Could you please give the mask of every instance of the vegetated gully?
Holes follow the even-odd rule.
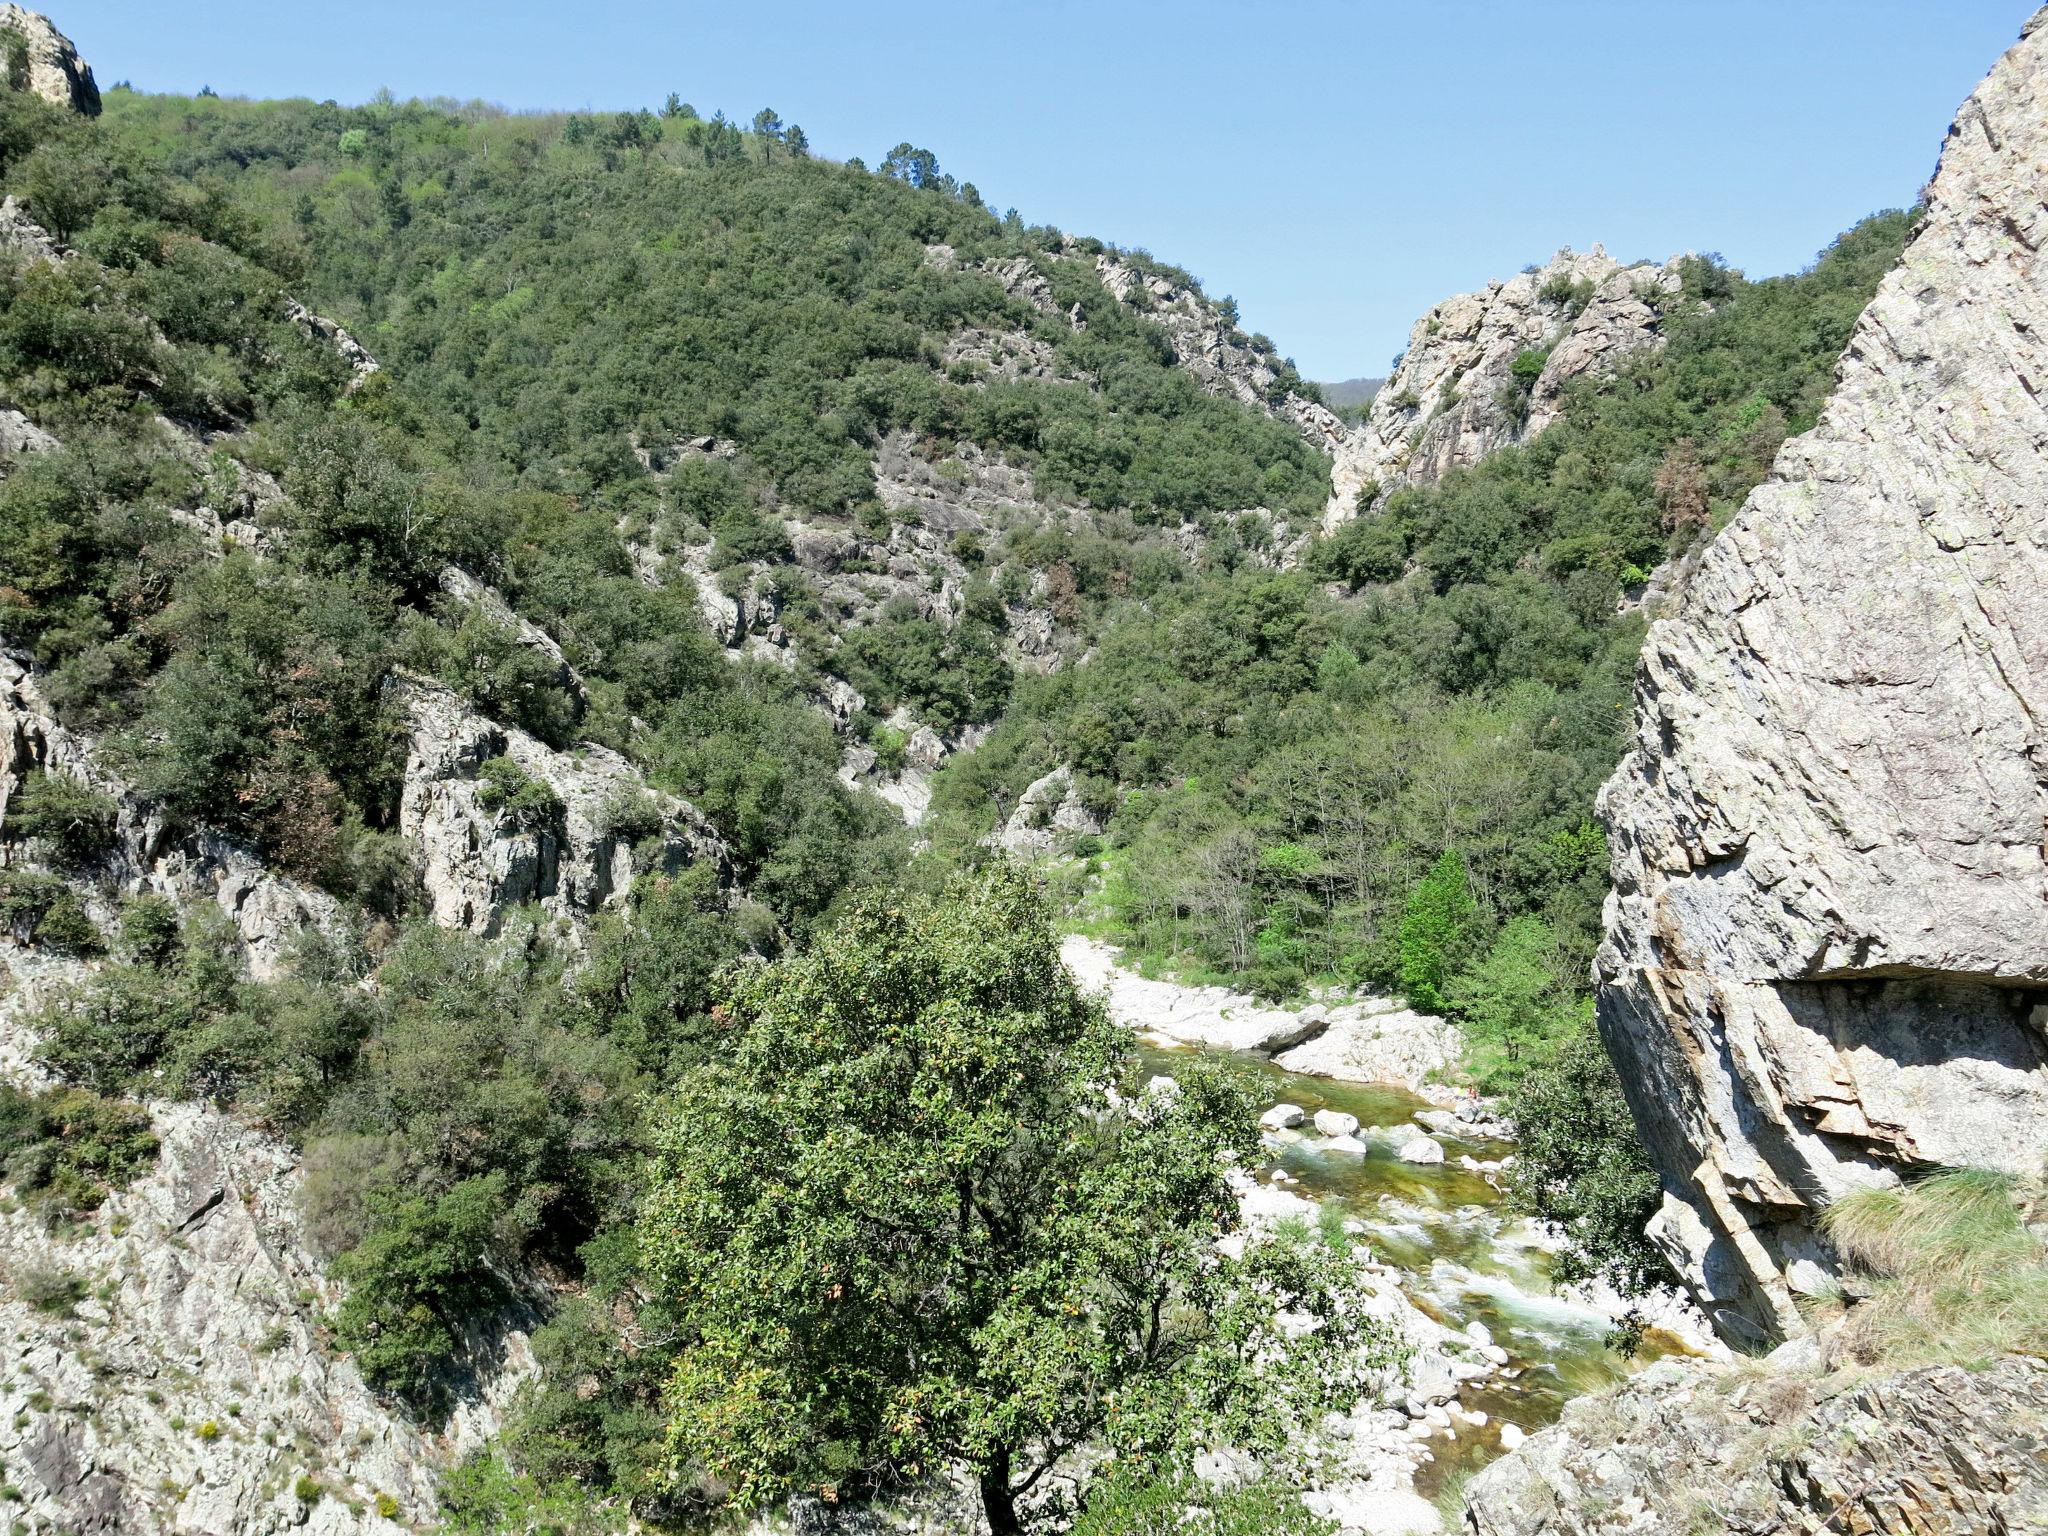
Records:
[[[1505,1176],[1464,1168],[1458,1159],[1499,1160],[1513,1153],[1513,1144],[1436,1135],[1447,1153],[1443,1164],[1405,1164],[1395,1155],[1398,1138],[1384,1133],[1412,1126],[1417,1111],[1435,1106],[1400,1087],[1336,1081],[1286,1072],[1261,1056],[1202,1047],[1148,1043],[1138,1049],[1152,1071],[1169,1075],[1193,1054],[1231,1061],[1260,1079],[1269,1101],[1356,1115],[1367,1151],[1322,1150],[1315,1134],[1282,1139],[1259,1176],[1263,1182],[1281,1174],[1289,1191],[1340,1208],[1374,1258],[1398,1271],[1403,1290],[1418,1308],[1453,1329],[1481,1321],[1508,1355],[1512,1376],[1465,1384],[1461,1404],[1488,1414],[1485,1427],[1455,1426],[1454,1439],[1441,1434],[1429,1447],[1435,1458],[1418,1469],[1417,1488],[1423,1494],[1501,1454],[1501,1425],[1511,1423],[1530,1433],[1555,1421],[1570,1398],[1606,1387],[1654,1360],[1688,1351],[1677,1336],[1652,1327],[1632,1361],[1608,1346],[1610,1314],[1558,1294],[1552,1278],[1557,1241],[1505,1203]]]

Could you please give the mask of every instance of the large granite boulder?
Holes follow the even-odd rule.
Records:
[[[1596,963],[1601,1025],[1667,1188],[1655,1234],[1730,1337],[1799,1333],[1795,1291],[1826,1283],[1833,1264],[1813,1217],[1842,1193],[1945,1164],[2035,1172],[2048,1152],[2048,843],[2048,421],[2040,399],[2048,380],[2048,205],[2048,29],[2039,15],[1957,116],[1927,196],[1927,217],[1855,328],[1820,425],[1783,447],[1773,473],[1701,557],[1676,610],[1650,630],[1637,689],[1634,746],[1600,797],[1614,856],[1606,939]]]

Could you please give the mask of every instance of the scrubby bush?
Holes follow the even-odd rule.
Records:
[[[34,1094],[0,1083],[0,1175],[30,1203],[54,1217],[77,1215],[97,1209],[109,1192],[120,1188],[155,1160],[158,1145],[148,1114],[134,1105],[111,1100],[81,1088],[60,1088]]]
[[[477,801],[483,808],[498,813],[507,824],[520,831],[560,831],[567,808],[551,786],[529,773],[510,757],[499,756],[483,762],[477,773]]]
[[[72,867],[86,866],[105,856],[112,844],[118,807],[112,798],[69,776],[34,769],[26,777],[7,807],[6,833],[26,839],[38,839],[47,844],[57,862]]]

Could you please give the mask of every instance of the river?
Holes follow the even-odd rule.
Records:
[[[1713,1348],[1703,1333],[1651,1327],[1633,1360],[1607,1346],[1617,1308],[1614,1299],[1565,1296],[1552,1281],[1557,1243],[1537,1224],[1508,1208],[1504,1173],[1468,1166],[1511,1158],[1513,1144],[1431,1131],[1446,1153],[1441,1164],[1404,1163],[1395,1153],[1433,1102],[1404,1087],[1343,1081],[1286,1071],[1262,1053],[1188,1041],[1245,1039],[1247,1017],[1273,1012],[1246,997],[1133,976],[1096,942],[1070,937],[1065,953],[1082,985],[1105,996],[1113,1017],[1141,1033],[1140,1054],[1153,1072],[1169,1076],[1193,1054],[1231,1061],[1257,1078],[1268,1103],[1336,1111],[1356,1116],[1364,1152],[1319,1136],[1308,1122],[1297,1132],[1268,1133],[1269,1160],[1256,1179],[1271,1192],[1338,1206],[1414,1309],[1456,1333],[1476,1323],[1507,1358],[1504,1368],[1457,1383],[1455,1400],[1410,1430],[1422,1443],[1411,1487],[1422,1498],[1501,1453],[1504,1444],[1553,1423],[1571,1398],[1612,1385],[1659,1357]]]

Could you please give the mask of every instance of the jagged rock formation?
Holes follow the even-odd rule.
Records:
[[[437,1475],[494,1430],[498,1405],[523,1376],[523,1335],[504,1340],[511,1366],[440,1435],[426,1433],[378,1401],[349,1360],[336,1356],[321,1338],[320,1316],[337,1298],[306,1242],[297,1199],[300,1170],[289,1146],[200,1105],[151,1106],[162,1154],[156,1167],[59,1244],[26,1209],[0,1216],[0,1267],[11,1282],[0,1302],[0,1331],[9,1341],[7,1370],[0,1382],[0,1451],[21,1529],[267,1533],[397,1532],[435,1515]],[[39,1310],[20,1297],[25,1279],[62,1275],[83,1283],[76,1303]]]
[[[1327,530],[1360,513],[1360,492],[1383,493],[1402,484],[1428,484],[1497,450],[1535,435],[1556,420],[1566,387],[1577,377],[1611,375],[1635,354],[1661,344],[1663,313],[1682,290],[1679,262],[1623,266],[1596,245],[1589,254],[1562,250],[1546,265],[1441,302],[1417,322],[1402,360],[1377,391],[1361,424],[1351,427],[1327,407],[1283,386],[1275,358],[1254,348],[1222,307],[1160,273],[1149,273],[1111,252],[1095,257],[1097,275],[1112,295],[1141,309],[1167,331],[1180,366],[1206,388],[1288,423],[1332,462],[1332,492],[1322,520]],[[1515,378],[1515,359],[1528,352],[1544,353],[1541,371],[1531,382]],[[1062,259],[1078,258],[1078,243],[1071,241]]]
[[[1943,1367],[1843,1381],[1660,1364],[1609,1396],[1576,1400],[1561,1421],[1482,1473],[1467,1486],[1465,1530],[1475,1536],[1682,1536],[1710,1530],[1737,1533],[1824,1530],[1865,1536],[1918,1531],[1955,1536],[2007,1536],[2048,1531],[2048,1365],[2026,1357],[2008,1357],[1985,1371]]]
[[[44,16],[11,2],[0,7],[0,44],[6,48],[0,59],[7,69],[6,85],[27,90],[55,104],[89,116],[98,116],[102,101],[90,67],[80,58],[73,44]],[[18,56],[14,41],[20,39]]]
[[[1084,835],[1099,835],[1103,829],[1100,820],[1083,804],[1072,771],[1062,764],[1040,777],[1024,789],[1011,813],[991,837],[991,842],[1013,857],[1045,858]]]
[[[729,855],[717,833],[688,802],[652,789],[626,758],[593,742],[560,752],[515,727],[488,720],[447,690],[416,680],[405,684],[412,734],[400,803],[400,830],[416,847],[422,885],[434,922],[483,934],[496,933],[509,909],[530,902],[573,926],[626,894],[636,874],[657,868],[671,872],[709,861],[729,880]],[[478,776],[493,759],[504,759],[554,800],[545,810],[523,810],[493,800],[493,785]]]
[[[1389,490],[1403,483],[1425,484],[1539,432],[1556,419],[1565,387],[1576,377],[1612,373],[1631,357],[1662,342],[1662,311],[1681,288],[1678,260],[1660,266],[1622,266],[1597,245],[1587,254],[1563,250],[1543,266],[1440,303],[1416,323],[1401,361],[1376,394],[1362,424],[1335,449],[1337,467],[1326,527],[1333,527],[1362,510],[1354,501],[1360,486]],[[1542,370],[1531,382],[1516,379],[1514,362],[1527,353],[1543,354]]]
[[[317,314],[297,300],[287,300],[286,316],[312,339],[328,346],[337,352],[350,367],[353,376],[346,392],[352,393],[380,369],[379,363],[351,334],[335,321]]]
[[[1832,1259],[1812,1229],[1815,1212],[1846,1191],[1940,1164],[2035,1172],[2048,1150],[2048,1038],[2039,1001],[2048,982],[2048,741],[2048,437],[2039,394],[2048,375],[2048,223],[2039,188],[2048,153],[2048,27],[2041,14],[1963,108],[1950,131],[1922,225],[1854,330],[1832,399],[1815,431],[1784,445],[1773,474],[1699,559],[1675,614],[1650,630],[1638,686],[1634,748],[1601,795],[1615,878],[1599,960],[1600,1022],[1667,1187],[1656,1236],[1730,1333],[1798,1333],[1793,1292],[1825,1281]]]
[[[105,763],[99,745],[61,723],[43,695],[26,661],[15,655],[0,652],[0,824],[4,824],[7,806],[29,772],[38,769],[67,776],[112,798],[117,808],[111,848],[103,860],[104,887],[96,883],[84,891],[88,912],[110,924],[114,916],[107,895],[153,892],[182,901],[217,904],[240,935],[252,974],[261,978],[275,973],[302,932],[336,924],[340,912],[333,898],[270,871],[251,852],[208,830],[174,834],[160,807],[142,797]]]

